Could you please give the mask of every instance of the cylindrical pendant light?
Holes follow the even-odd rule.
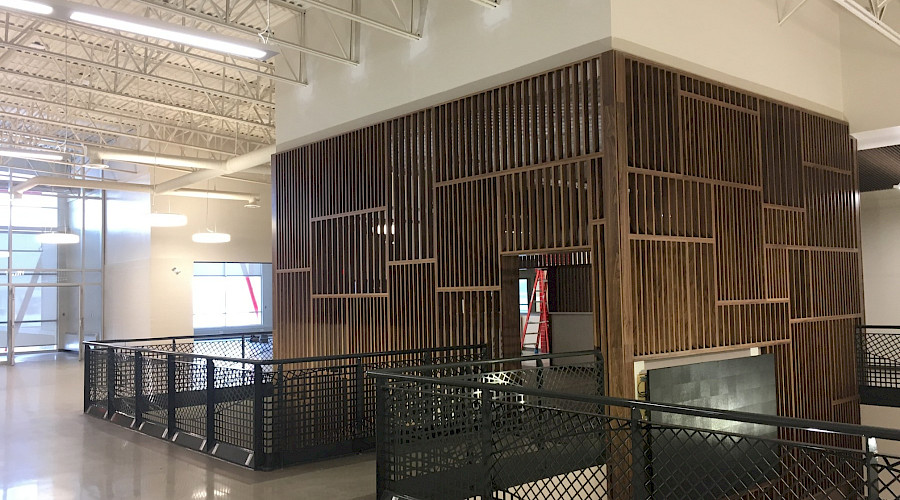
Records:
[[[228,243],[231,239],[231,235],[227,233],[221,233],[208,230],[205,232],[200,232],[192,234],[192,241],[196,243],[212,244],[217,243]]]
[[[63,232],[48,232],[44,233],[40,233],[36,235],[36,240],[42,244],[76,244],[80,242],[80,238],[78,234]]]

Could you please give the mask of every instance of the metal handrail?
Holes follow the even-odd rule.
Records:
[[[124,340],[118,340],[113,342],[99,341],[84,341],[85,345],[103,348],[112,348],[134,352],[161,354],[169,355],[174,354],[181,357],[255,365],[271,365],[340,360],[367,357],[385,356],[386,352],[370,352],[321,356],[262,360],[191,353],[183,353],[137,346],[131,346],[115,345],[115,342],[129,342]],[[440,347],[400,350],[387,352],[391,355],[425,354],[468,349],[487,349],[487,344],[473,344],[469,345]],[[185,339],[194,337],[184,336],[180,337],[174,337],[142,339],[138,341],[155,341]],[[547,358],[549,355],[544,355],[540,358]]]
[[[502,364],[538,358],[542,359],[579,356],[597,353],[599,351],[581,351],[572,353],[501,359],[484,362],[460,363],[403,368],[371,370],[367,373],[370,377],[468,388],[483,391],[515,392],[519,394],[550,399],[561,399],[606,406],[612,406],[630,409],[666,412],[698,417],[791,428],[816,432],[871,437],[900,441],[900,430],[869,426],[793,418],[728,410],[721,410],[674,404],[660,403],[603,396],[576,394],[517,386],[506,386],[473,381],[454,377],[442,378],[420,375],[410,375],[410,371],[426,371],[489,364]]]

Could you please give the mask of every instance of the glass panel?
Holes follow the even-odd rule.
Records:
[[[520,278],[519,281],[519,294],[520,314],[527,314],[528,312],[529,299],[528,286],[528,280],[525,278]]]
[[[79,341],[80,294],[80,288],[75,286],[58,288],[59,312],[59,332],[61,339],[61,343],[65,349],[77,350]]]
[[[7,321],[8,291],[8,287],[4,286],[0,286],[0,361],[6,361],[6,355],[8,351],[7,336]]]
[[[14,338],[16,349],[29,347],[48,346],[56,347],[58,327],[57,315],[58,309],[58,289],[54,287],[16,287],[14,293],[15,301],[14,316],[15,334]]]
[[[102,321],[103,317],[102,306],[103,295],[101,286],[97,285],[84,285],[84,338],[89,341],[101,338],[102,330]]]

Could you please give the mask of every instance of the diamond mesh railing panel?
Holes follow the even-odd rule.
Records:
[[[859,385],[872,387],[893,388],[900,388],[900,332],[879,331],[878,329],[869,327],[860,327],[857,332],[857,356]]]
[[[792,420],[775,418],[779,425],[764,424],[774,417],[759,415],[767,420],[749,420],[745,413],[729,421],[727,412],[690,409],[671,411],[638,409],[642,403],[600,397],[597,373],[590,365],[518,369],[510,362],[477,363],[479,373],[442,377],[440,367],[375,372],[379,387],[377,476],[378,491],[418,499],[496,498],[507,499],[607,498],[612,499],[853,499],[900,498],[900,459],[861,451],[867,435],[823,430],[830,423],[813,421],[802,427],[791,426]],[[678,425],[684,415],[694,426]]]

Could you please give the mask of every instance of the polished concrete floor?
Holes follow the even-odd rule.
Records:
[[[255,499],[375,499],[375,466],[373,453],[336,459],[270,472],[253,472],[83,414],[82,366],[73,353],[18,355],[15,366],[0,365],[0,500],[39,499]]]

